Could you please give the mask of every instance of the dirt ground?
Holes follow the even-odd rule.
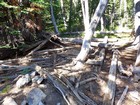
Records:
[[[76,57],[80,50],[80,46],[78,45],[70,45],[74,47],[71,49],[66,50],[58,52],[53,52],[48,54],[42,55],[36,55],[31,57],[34,58],[47,58],[49,59],[35,62],[34,61],[30,62],[22,60],[17,62],[17,61],[3,63],[9,65],[28,66],[34,64],[36,64],[44,68],[45,67],[51,73],[57,76],[57,77],[62,76],[64,75],[71,83],[75,88],[83,92],[84,94],[97,103],[97,105],[102,105],[103,101],[104,94],[103,90],[104,82],[106,82],[107,84],[111,60],[112,58],[112,51],[108,50],[106,50],[106,55],[103,66],[100,68],[99,66],[93,65],[86,65],[84,69],[78,72],[70,70],[64,70],[72,61]],[[29,73],[33,70],[29,70],[21,71],[17,69],[11,69],[11,70],[0,72],[0,103],[1,105],[3,101],[2,101],[5,96],[12,96],[17,103],[19,105],[20,105],[23,100],[24,100],[26,96],[23,92],[34,87],[38,87],[46,94],[46,98],[44,100],[44,104],[47,105],[67,105],[61,94],[48,79],[44,79],[42,83],[38,85],[34,85],[30,83],[18,90],[14,90],[16,81],[15,79],[18,75],[22,75],[28,73]],[[127,93],[131,91],[136,91],[140,92],[140,83],[138,82],[134,82],[134,77],[133,75],[129,77],[125,75],[121,74],[117,71],[116,88],[115,105],[118,101],[122,94],[126,86],[128,85],[128,91]],[[134,64],[136,57],[136,51],[131,47],[130,46],[119,49],[120,52],[119,59],[122,63],[125,70],[129,70],[130,65],[134,65]],[[135,101],[129,97],[129,94],[127,94],[123,102],[123,105],[140,105],[140,102],[136,100],[137,101]],[[78,82],[85,80],[89,78],[94,78],[92,77],[100,78],[104,81],[98,81],[98,79],[93,80],[84,84],[79,85],[78,88],[76,87]],[[94,59],[94,56],[89,56],[90,59]],[[91,55],[93,54],[92,52]]]

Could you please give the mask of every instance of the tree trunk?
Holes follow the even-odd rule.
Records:
[[[72,14],[72,0],[70,0],[70,4],[69,13],[69,24],[68,29],[70,33],[71,31],[71,26]]]
[[[138,36],[139,39],[138,44],[139,45],[138,48],[139,46],[137,56],[135,64],[135,66],[140,66],[140,37],[139,37],[140,35],[140,0],[134,0],[135,12],[135,33],[137,38]]]
[[[55,32],[58,36],[59,34],[59,33],[56,23],[53,10],[52,0],[50,0],[50,7],[51,17],[55,30]]]
[[[122,14],[122,8],[123,0],[120,0],[120,9],[119,7],[120,11],[120,18]],[[122,24],[123,26],[122,21],[122,19],[120,19],[119,24],[119,30],[123,29],[122,28]]]
[[[90,50],[90,46],[91,48],[90,44],[92,36],[94,33],[99,22],[101,17],[102,17],[102,15],[106,8],[108,1],[109,0],[100,0],[100,1],[97,7],[93,17],[92,17],[88,30],[85,34],[85,35],[81,49],[81,50],[76,59],[76,62],[75,62],[77,66],[77,67],[81,66],[82,62],[86,62],[85,61],[87,58],[88,54]]]
[[[115,16],[115,10],[116,0],[113,0],[113,4],[111,16],[109,17],[111,17],[110,24],[113,28],[114,27],[113,24],[113,20]]]
[[[63,0],[60,0],[61,8],[62,15],[65,28],[66,30],[67,28],[67,26],[66,19],[64,11]]]
[[[82,9],[83,17],[84,22],[85,32],[88,31],[89,25],[89,11],[88,0],[81,0],[81,5]]]
[[[100,20],[101,24],[101,31],[103,32],[105,29],[104,25],[105,26],[103,15]]]

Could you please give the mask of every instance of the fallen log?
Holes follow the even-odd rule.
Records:
[[[79,82],[79,85],[83,85],[87,83],[97,79],[97,77],[93,77],[89,78]]]
[[[85,95],[84,93],[81,92],[82,92],[75,89],[74,86],[63,76],[62,78],[63,78],[63,80],[66,82],[67,86],[69,87],[73,93],[75,94],[76,97],[85,105],[86,103],[87,105],[97,105],[93,100],[90,99],[88,96]],[[78,93],[80,93],[78,94]],[[83,97],[81,98],[81,97]],[[80,94],[80,95],[79,95]]]
[[[64,42],[77,43],[81,44],[83,42],[83,38],[79,37],[80,38],[62,38],[63,43]],[[103,42],[104,40],[104,38],[94,38],[90,40],[93,42]],[[108,42],[117,42],[118,40],[118,38],[108,38]]]
[[[27,52],[41,44],[43,41],[39,41],[35,43],[34,43],[24,50],[24,52]]]
[[[128,86],[126,86],[120,98],[117,103],[117,105],[122,105],[122,103],[126,95],[128,90]]]
[[[95,31],[95,35],[98,34],[121,34],[122,33],[131,34],[133,30],[131,29],[129,30],[121,31],[117,30],[111,31]],[[67,35],[69,34],[74,35],[76,34],[81,35],[79,34],[84,33],[84,31],[79,31],[75,32],[68,32],[62,33],[60,34]]]
[[[116,75],[117,65],[118,55],[118,51],[115,50],[113,53],[113,55],[111,63],[109,72],[108,81],[107,88],[105,89],[107,89],[103,99],[103,105],[114,105],[115,96],[116,86]]]
[[[40,54],[38,55],[43,54],[48,54],[48,52],[49,52],[62,51],[74,48],[78,47],[79,46],[75,46],[71,47],[67,47],[61,48],[52,49],[48,49],[40,51],[37,51],[33,54],[37,55]]]
[[[71,93],[67,88],[64,82],[60,80],[60,79],[53,75],[53,76],[45,69],[43,69],[39,66],[36,65],[35,70],[41,75],[39,76],[43,76],[43,78],[46,78],[50,80],[54,86],[61,94],[64,99],[68,105],[84,105],[84,104],[80,102],[82,101],[77,100],[77,97],[76,99],[72,93],[71,95]]]
[[[52,82],[56,89],[58,89],[61,94],[67,103],[69,105],[80,105],[78,104],[83,105],[85,105],[83,103],[79,102],[78,103],[76,99],[75,101],[75,97],[74,99],[73,95],[71,95],[69,91],[66,89],[64,85],[61,84],[65,84],[61,81],[60,82],[60,78],[59,81],[57,77],[56,79],[53,75],[52,77],[47,71],[46,74],[49,80]]]
[[[89,64],[100,65],[98,66],[102,67],[104,61],[105,55],[105,46],[106,46],[108,42],[108,38],[109,37],[105,36],[104,41],[101,43],[104,44],[104,47],[100,49],[102,50],[99,52],[99,55],[98,60],[93,59],[92,61],[92,59],[88,59],[86,63]]]
[[[96,102],[95,102],[83,93],[84,92],[79,91],[77,92],[81,95],[80,96],[84,98],[87,103],[90,103],[87,105],[97,105]]]
[[[63,76],[60,77],[65,81],[67,85],[71,90],[75,96],[76,96],[78,100],[84,104],[85,104],[84,100],[81,98],[77,92],[74,87],[68,80],[66,80],[68,79]]]
[[[118,61],[118,68],[119,72],[128,76],[128,77],[132,76],[132,72],[124,70],[123,65],[122,67],[122,62],[120,61]]]
[[[50,39],[48,39],[44,40],[41,44],[38,45],[40,46],[38,46],[29,53],[28,52],[27,56],[31,55],[36,51],[42,48]]]

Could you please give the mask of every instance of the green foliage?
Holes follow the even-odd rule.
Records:
[[[0,93],[4,94],[9,92],[10,88],[11,90],[11,85],[7,85]]]
[[[21,70],[20,74],[24,75],[27,74],[32,71],[30,68],[24,68],[26,69]]]

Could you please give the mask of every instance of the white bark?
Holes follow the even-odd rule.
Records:
[[[64,12],[64,8],[63,3],[64,5],[63,0],[60,0],[61,8],[63,20],[65,28],[66,30],[67,28],[66,18]]]
[[[89,25],[89,11],[88,0],[81,0],[81,4],[82,8],[83,18],[84,22],[85,32],[88,31]]]
[[[108,1],[109,0],[100,0],[100,1],[97,7],[93,17],[92,18],[89,26],[88,31],[86,31],[85,35],[81,49],[81,50],[76,59],[76,61],[83,62],[85,61],[87,57],[91,46],[90,45],[91,40],[92,36],[93,35],[98,24],[100,20],[100,18],[101,18],[103,13],[106,8]],[[78,62],[77,63],[78,65]]]
[[[51,18],[55,29],[55,33],[59,35],[59,33],[56,23],[53,10],[52,1],[53,0],[50,0],[50,8],[51,12],[50,10],[51,14]]]
[[[140,0],[134,0],[135,12],[135,30],[136,38],[137,36],[139,39],[139,42],[138,40],[139,43],[138,42],[139,47],[138,49],[137,56],[135,64],[135,66],[140,66],[140,42],[140,37],[139,37],[138,36],[140,36],[140,4]]]
[[[104,31],[105,30],[104,25],[104,20],[102,16],[100,21],[101,23],[101,31]]]

